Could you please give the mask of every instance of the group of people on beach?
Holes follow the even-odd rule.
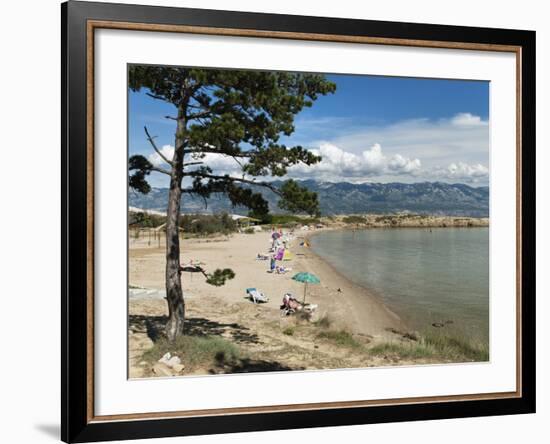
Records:
[[[270,246],[268,254],[264,254],[258,253],[256,259],[261,260],[269,260],[269,264],[268,273],[283,274],[293,270],[290,267],[277,264],[277,261],[290,260],[292,257],[289,250],[290,243],[294,237],[294,231],[292,230],[285,234],[281,228],[277,229],[273,226],[271,230]],[[312,312],[318,307],[314,304],[305,304],[294,297],[290,292],[284,294],[281,306],[282,314],[289,315],[301,310]],[[299,244],[304,246],[304,243]]]
[[[277,229],[272,226],[271,235],[271,246],[269,252],[271,254],[269,260],[269,267],[268,272],[270,273],[283,274],[292,270],[292,268],[287,266],[279,265],[278,266],[277,261],[290,260],[289,256],[285,257],[285,252],[288,256],[288,248],[293,236],[293,232],[287,233],[285,234],[281,228]]]

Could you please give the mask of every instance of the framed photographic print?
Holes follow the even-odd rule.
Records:
[[[68,1],[62,5],[62,187],[63,191],[62,338],[62,440],[79,442],[525,413],[535,412],[535,32],[524,31]]]

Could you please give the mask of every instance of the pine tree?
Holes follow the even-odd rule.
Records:
[[[279,207],[294,213],[320,214],[317,196],[296,182],[290,179],[277,188],[265,177],[281,177],[287,174],[288,168],[299,163],[311,165],[321,161],[319,157],[300,146],[287,147],[280,142],[280,136],[290,136],[294,130],[294,118],[304,107],[310,107],[318,97],[335,91],[335,84],[316,74],[208,69],[131,65],[129,69],[129,88],[133,91],[144,90],[149,97],[175,105],[175,115],[165,117],[176,122],[174,154],[169,160],[159,148],[145,126],[145,137],[163,161],[162,166],[154,165],[143,155],[134,155],[129,160],[129,187],[146,194],[151,189],[146,177],[153,171],[169,176],[169,195],[166,230],[166,296],[169,312],[169,318],[165,331],[170,341],[183,334],[185,307],[181,282],[179,232],[180,207],[183,196],[198,196],[206,200],[213,194],[225,194],[234,206],[245,206],[256,214],[268,214],[268,205],[258,188],[270,189],[280,197]],[[209,152],[233,158],[242,174],[238,177],[216,173],[204,158]],[[213,285],[222,285],[235,276],[231,269],[218,270],[206,275],[207,282]],[[191,186],[182,187],[184,178],[191,178]]]

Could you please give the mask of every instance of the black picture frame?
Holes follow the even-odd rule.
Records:
[[[346,425],[531,413],[535,412],[535,108],[535,32],[527,31],[358,20],[130,5],[71,1],[61,5],[62,39],[62,177],[62,334],[61,435],[64,442],[83,442],[146,438]],[[87,107],[87,33],[89,20],[170,25],[176,25],[341,36],[365,36],[384,39],[405,39],[417,41],[458,42],[491,45],[512,45],[520,48],[521,58],[521,115],[520,201],[521,211],[521,255],[518,259],[521,267],[521,279],[518,289],[521,293],[520,366],[521,395],[509,398],[464,400],[327,408],[292,411],[257,412],[184,417],[99,421],[90,416],[89,376],[93,369],[88,358],[92,319],[87,298],[89,290],[89,180],[87,180],[90,164],[87,156],[89,111]]]

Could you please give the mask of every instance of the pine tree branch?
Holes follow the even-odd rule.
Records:
[[[193,162],[188,162],[183,164],[183,168],[184,167],[190,166],[203,164],[205,162],[199,161],[195,161]]]
[[[210,174],[201,172],[192,171],[182,174],[185,176],[187,176],[203,178],[222,181],[230,181],[249,184],[262,187],[267,188],[274,192],[276,194],[280,196],[282,195],[281,191],[276,187],[268,182],[256,182],[258,181],[243,178],[233,177],[227,175],[223,176]]]
[[[210,111],[205,111],[201,112],[191,113],[187,115],[187,120],[199,120],[212,115],[212,112]]]
[[[153,138],[150,135],[146,126],[144,126],[144,129],[148,140],[154,149],[157,153],[164,161],[165,162],[171,166],[173,166],[173,163],[169,160],[166,157],[158,148],[155,143]]]
[[[251,151],[234,153],[226,153],[215,147],[210,148],[206,147],[196,147],[194,148],[190,148],[183,151],[184,155],[189,154],[194,154],[199,155],[203,153],[208,153],[221,154],[233,157],[246,158],[252,157],[255,153],[255,151]]]
[[[243,165],[235,156],[231,155],[228,155],[233,158],[233,159],[241,168],[242,169],[243,169]]]
[[[158,100],[167,101],[167,99],[165,97],[157,95],[147,92],[146,91],[146,95],[154,99]]]
[[[166,175],[171,176],[171,175],[170,171],[169,171],[157,166],[152,166],[149,168],[153,171],[155,171]]]

